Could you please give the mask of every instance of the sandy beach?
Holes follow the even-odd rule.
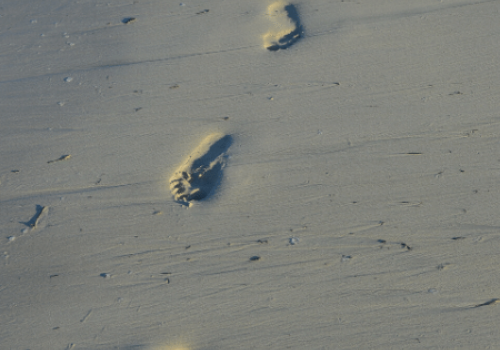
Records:
[[[326,0],[268,1],[188,0],[181,2],[158,0],[5,0],[0,6],[0,344],[2,350],[69,350],[398,349],[500,349],[500,214],[500,1],[488,0]]]

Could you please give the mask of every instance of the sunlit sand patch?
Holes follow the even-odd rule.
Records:
[[[169,344],[171,345],[161,345],[150,348],[150,350],[191,350],[193,349],[189,346],[185,344],[173,344],[175,345]]]
[[[152,350],[191,350],[191,348],[185,345],[161,345],[163,346],[158,346],[151,349]]]

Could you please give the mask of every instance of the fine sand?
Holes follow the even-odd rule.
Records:
[[[0,7],[0,350],[70,350],[399,349],[496,349],[500,347],[500,204],[500,1],[485,0],[299,0],[295,2],[204,0],[169,1],[161,0],[5,0]]]

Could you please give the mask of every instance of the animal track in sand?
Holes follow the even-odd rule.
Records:
[[[302,33],[302,28],[296,7],[292,4],[280,0],[268,6],[267,14],[273,22],[274,25],[272,29],[263,36],[264,42],[264,46],[271,51],[276,51],[280,49],[286,49],[297,41],[300,37]]]
[[[196,149],[194,149],[181,166],[175,172],[170,179],[170,188],[175,200],[188,206],[191,201],[197,201],[206,198],[217,186],[220,180],[225,162],[225,153],[232,143],[232,136],[216,133],[210,135],[203,140]]]

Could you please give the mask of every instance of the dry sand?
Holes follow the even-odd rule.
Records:
[[[60,350],[143,349],[152,350],[313,349],[499,349],[500,186],[500,2],[488,0],[361,0],[357,1],[303,0],[275,5],[268,1],[187,0],[183,3],[161,0],[6,0],[0,7],[0,349]],[[218,152],[209,150],[214,141],[202,141],[214,133],[229,140]],[[174,198],[170,182],[175,173],[187,196]],[[200,180],[208,171],[212,175],[206,183]]]

